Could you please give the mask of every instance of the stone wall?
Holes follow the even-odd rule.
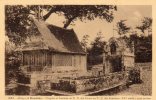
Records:
[[[125,84],[125,83],[127,79],[126,73],[124,72],[120,72],[116,73],[110,73],[109,75],[97,77],[92,76],[88,76],[74,77],[76,78],[72,77],[67,77],[59,78],[56,80],[53,79],[49,80],[37,80],[41,83],[40,88],[43,89],[43,87],[45,91],[47,89],[63,91],[67,92],[78,93],[90,91],[96,91],[98,90],[110,88],[114,86],[122,83]]]
[[[152,62],[147,62],[149,63],[135,63],[135,68],[139,69],[140,71],[140,79],[143,80],[144,78],[144,72],[147,71],[151,71],[152,69]]]
[[[110,88],[116,85],[126,82],[126,75],[123,73],[113,73],[111,74],[110,74],[106,76],[97,77],[93,78],[80,79],[75,81],[76,83],[76,91],[77,93],[80,92],[92,91],[96,91],[98,90]]]
[[[135,63],[135,67],[140,67],[144,69],[148,69],[151,70],[152,68],[152,62],[147,62],[149,63]]]

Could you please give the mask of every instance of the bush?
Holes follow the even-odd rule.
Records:
[[[9,84],[10,80],[18,78],[17,77],[17,71],[20,65],[20,61],[18,57],[14,54],[6,54],[5,57],[5,83],[6,85]]]
[[[75,94],[76,90],[76,85],[74,81],[66,80],[59,80],[59,83],[52,83],[51,85],[52,89],[60,90],[68,92],[74,92]]]
[[[142,81],[140,78],[140,69],[131,69],[129,72],[129,81],[133,82],[132,83],[132,84],[141,83]]]
[[[30,84],[30,76],[23,74],[25,73],[19,72],[18,71],[17,77],[18,83]]]

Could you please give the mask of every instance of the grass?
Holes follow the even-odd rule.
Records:
[[[142,71],[142,79],[143,83],[139,84],[134,84],[132,85],[128,88],[114,95],[130,95],[128,96],[135,95],[141,95],[148,96],[152,95],[152,72],[153,71],[149,70],[146,69]]]

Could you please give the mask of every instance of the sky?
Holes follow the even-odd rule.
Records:
[[[121,20],[127,20],[126,23],[129,26],[134,30],[135,27],[141,24],[141,19],[143,19],[145,17],[151,17],[152,19],[152,6],[144,5],[119,5],[117,6],[117,10],[114,14],[114,20],[110,23],[106,22],[106,20],[96,19],[92,21],[87,20],[83,22],[82,22],[79,20],[74,21],[74,25],[71,25],[67,28],[71,29],[72,28],[75,32],[76,33],[79,40],[80,41],[81,41],[83,36],[85,35],[89,35],[89,42],[90,44],[92,40],[93,42],[95,38],[96,37],[98,32],[101,32],[104,40],[108,41],[110,37],[114,36],[117,37],[118,37],[118,35],[115,30],[114,32],[113,29],[117,27],[115,27],[117,22]],[[47,20],[48,23],[62,27],[63,27],[63,21],[65,20],[63,16],[59,16],[56,14],[52,14]]]

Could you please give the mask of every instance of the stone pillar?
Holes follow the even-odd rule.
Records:
[[[31,75],[30,82],[30,95],[35,95],[37,92],[37,74],[36,73],[32,73]]]
[[[124,52],[122,50],[122,52],[121,55],[122,53],[121,58],[121,63],[122,71],[126,70],[126,66],[124,64],[124,58],[125,60],[124,56]]]
[[[107,54],[103,53],[103,74],[105,75],[106,62],[106,55]]]
[[[143,68],[141,67],[139,67],[140,75],[140,80],[143,80]]]

